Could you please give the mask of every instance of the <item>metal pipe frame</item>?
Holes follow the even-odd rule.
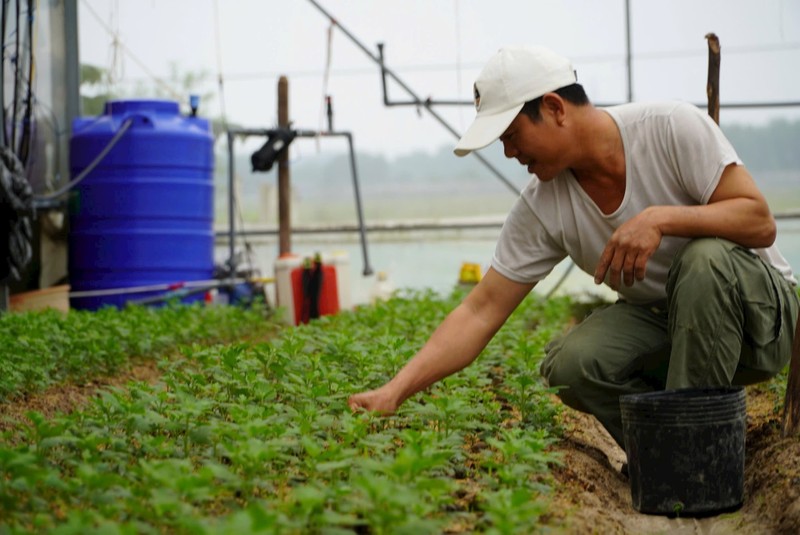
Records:
[[[384,105],[388,107],[403,106],[427,107],[436,105],[449,106],[474,106],[474,102],[469,100],[441,100],[429,98],[423,100],[417,99],[406,101],[389,101],[386,77],[390,72],[384,65],[384,43],[377,43],[382,81],[383,99]],[[767,108],[800,107],[800,101],[778,101],[774,102],[741,102],[721,103],[719,107],[734,109]],[[627,82],[627,102],[632,102],[633,98],[632,78],[631,71],[631,55],[628,51],[626,55],[626,63],[628,71]],[[594,103],[599,107],[609,107],[623,104],[623,102],[614,102],[610,103]],[[707,104],[692,103],[697,107],[705,108]],[[630,39],[628,34],[628,47]]]
[[[374,62],[380,66],[383,72],[390,77],[405,91],[413,98],[414,105],[418,105],[423,108],[438,122],[457,139],[460,139],[461,135],[425,101],[420,98],[396,73],[384,65],[382,59],[378,56],[376,56],[349,31],[344,27],[315,0],[309,0],[329,21],[340,29],[346,36]],[[516,186],[485,158],[475,150],[471,154],[476,158],[502,182],[511,190],[514,195],[519,195],[520,188]],[[474,104],[470,101],[470,105]]]
[[[343,137],[347,139],[349,151],[352,180],[354,191],[358,223],[357,227],[348,227],[348,232],[357,230],[359,234],[364,264],[363,275],[368,276],[374,272],[369,260],[367,245],[366,227],[363,214],[357,170],[353,137],[351,132],[301,130],[293,129],[296,137],[306,138],[327,137]],[[236,136],[245,137],[268,137],[276,133],[277,129],[264,129],[232,128],[227,131],[228,142],[229,174],[229,196],[228,200],[229,216],[229,227],[226,233],[229,241],[229,255],[228,264],[231,274],[235,273],[236,262],[235,257],[235,236],[250,236],[250,231],[236,231],[234,213],[235,209],[234,190],[235,165],[234,158],[234,141]],[[293,228],[291,233],[298,233]]]
[[[462,230],[499,229],[503,226],[503,220],[491,220],[489,221],[469,221],[440,223],[423,221],[419,222],[412,222],[367,224],[364,228],[369,232],[399,232],[422,231]],[[314,235],[346,233],[358,231],[360,227],[349,225],[336,225],[332,226],[322,226],[296,227],[291,231],[295,234]],[[278,229],[267,229],[247,230],[237,231],[236,236],[252,237],[273,236],[278,235]],[[772,214],[776,220],[787,220],[800,219],[800,210],[790,210]],[[219,231],[214,234],[219,239],[228,235],[229,231]]]

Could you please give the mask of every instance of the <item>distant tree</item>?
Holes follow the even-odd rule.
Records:
[[[749,168],[762,171],[777,171],[800,170],[800,120],[790,121],[783,119],[776,119],[764,126],[756,126],[737,124],[722,127],[736,149],[739,155]]]
[[[82,64],[80,70],[81,115],[102,115],[105,103],[109,100],[128,98],[152,98],[176,100],[184,113],[189,113],[189,95],[198,95],[200,102],[200,115],[204,115],[205,104],[215,98],[215,92],[209,88],[210,75],[206,70],[194,71],[182,71],[176,62],[170,65],[170,75],[164,80],[146,81],[137,81],[132,91],[126,91],[112,82],[109,70],[101,67],[89,64]],[[225,132],[225,123],[220,116],[208,117],[211,125],[215,142]]]
[[[209,102],[216,98],[216,92],[208,87],[211,76],[209,72],[204,70],[196,71],[181,71],[177,63],[172,62],[170,66],[170,73],[165,83],[159,83],[152,85],[150,90],[147,86],[140,86],[140,94],[148,94],[148,90],[156,97],[173,99],[179,102],[184,112],[189,113],[189,95],[198,95],[200,102],[200,115],[204,115],[203,111]],[[211,124],[213,136],[216,142],[223,135],[226,129],[225,122],[221,116],[207,117]],[[228,124],[229,127],[238,127],[238,124]]]
[[[80,79],[79,88],[81,104],[81,114],[87,116],[98,115],[102,114],[104,105],[106,101],[118,98],[118,95],[112,92],[108,70],[91,64],[80,64]]]

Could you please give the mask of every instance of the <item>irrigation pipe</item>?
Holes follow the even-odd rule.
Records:
[[[128,301],[128,303],[135,305],[148,305],[168,301],[172,299],[183,299],[187,297],[205,292],[214,287],[185,288],[154,296]]]
[[[554,285],[545,295],[545,299],[548,299],[554,295],[555,293],[566,280],[575,266],[575,262],[571,262],[567,268],[556,283]]]
[[[244,279],[245,278],[219,279],[204,280],[137,286],[133,287],[113,288],[98,290],[77,291],[69,293],[69,297],[95,297],[158,291],[172,291],[195,288],[210,289],[250,282],[271,283],[276,279],[269,277],[264,278]]]

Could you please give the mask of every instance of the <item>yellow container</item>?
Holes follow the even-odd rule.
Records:
[[[466,262],[462,264],[459,276],[459,284],[476,284],[481,281],[482,275],[481,268],[479,264]]]

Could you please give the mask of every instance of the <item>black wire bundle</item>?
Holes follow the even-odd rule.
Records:
[[[3,253],[0,263],[0,280],[4,280],[11,276],[16,280],[20,280],[23,271],[32,258],[32,248],[31,244],[33,236],[32,222],[33,218],[33,191],[24,174],[23,166],[15,154],[7,147],[1,147],[0,155],[0,213],[6,216],[0,218],[0,249]]]
[[[20,0],[15,1],[12,33],[16,35],[13,57],[8,58],[14,77],[14,89],[10,117],[7,113],[4,90],[5,85],[7,22],[11,19],[8,12],[9,0],[2,0],[2,12],[0,16],[0,27],[2,51],[2,61],[0,65],[0,282],[10,277],[19,280],[32,257],[33,221],[34,217],[33,192],[30,184],[26,177],[24,163],[29,157],[32,109],[33,38],[33,0],[27,0],[28,64],[29,71],[24,101],[20,97],[25,77],[21,74],[22,67],[20,53],[22,27],[20,20],[22,15]],[[21,130],[18,136],[18,125],[21,121]],[[6,130],[10,125],[11,131]]]

